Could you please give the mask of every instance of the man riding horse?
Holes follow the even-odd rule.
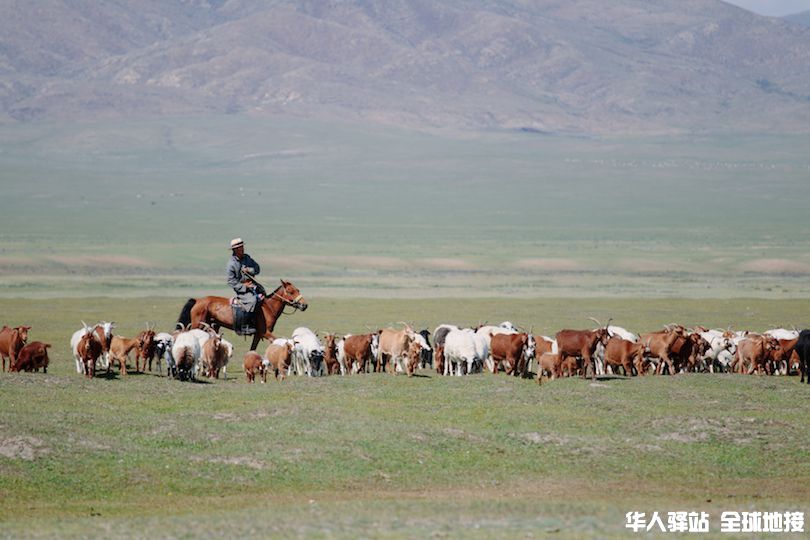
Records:
[[[235,238],[229,243],[233,254],[226,265],[226,276],[228,285],[232,287],[237,297],[233,300],[234,314],[234,329],[238,334],[255,334],[255,307],[264,300],[266,292],[262,286],[255,281],[255,276],[260,273],[260,266],[254,259],[244,252],[244,241],[240,238]]]

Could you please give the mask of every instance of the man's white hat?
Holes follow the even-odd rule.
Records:
[[[242,238],[237,237],[239,238],[235,238],[230,241],[230,248],[231,250],[235,249],[244,245]]]

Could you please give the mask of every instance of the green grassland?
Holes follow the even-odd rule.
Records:
[[[425,132],[281,118],[169,118],[127,123],[39,124],[0,127],[0,296],[196,294],[219,289],[228,239],[242,235],[270,276],[288,278],[324,296],[430,297],[434,296],[807,297],[810,256],[807,239],[810,162],[807,137],[583,138],[507,132],[470,134]]]
[[[641,332],[672,322],[756,330],[777,326],[810,327],[806,301],[810,293],[807,137],[578,138],[530,133],[447,133],[275,118],[162,118],[134,123],[0,125],[0,324],[31,324],[31,339],[53,343],[49,373],[1,375],[0,383],[0,537],[212,537],[403,538],[626,537],[625,512],[710,511],[716,538],[721,510],[808,510],[810,396],[794,377],[708,375],[537,382],[489,375],[447,379],[426,371],[413,378],[383,374],[245,384],[239,362],[248,345],[238,337],[228,381],[181,383],[152,373],[82,379],[73,368],[68,341],[82,321],[116,320],[118,335],[133,336],[149,321],[170,330],[186,297],[228,293],[222,276],[230,237],[243,236],[268,286],[280,277],[294,281],[311,307],[280,319],[275,332],[283,337],[302,325],[324,332],[357,333],[406,321],[419,328],[509,320],[539,334],[592,326],[590,315]]]
[[[247,385],[237,364],[248,343],[236,338],[236,355],[227,381],[183,383],[148,373],[86,380],[74,372],[67,340],[80,320],[115,319],[121,335],[132,336],[148,319],[164,329],[171,325],[184,298],[0,299],[3,321],[33,323],[31,338],[53,343],[49,374],[4,374],[0,379],[0,535],[39,537],[346,537],[426,537],[503,538],[536,536],[609,538],[630,536],[624,527],[626,511],[702,510],[711,513],[713,537],[719,537],[720,511],[808,511],[810,433],[806,421],[810,395],[796,378],[699,374],[673,377],[574,379],[543,383],[492,375],[445,379],[425,370],[413,378],[386,374],[312,379],[293,377],[282,383]],[[619,324],[641,331],[674,321],[757,329],[805,317],[803,300],[536,299],[357,299],[312,297],[309,311],[281,317],[276,333],[287,336],[299,324],[324,331],[357,332],[402,320],[429,327],[446,320],[463,324],[506,319],[548,334],[566,326],[589,327],[586,316],[614,317]]]

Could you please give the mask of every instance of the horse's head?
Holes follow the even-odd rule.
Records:
[[[302,311],[306,311],[308,305],[298,289],[290,282],[281,280],[281,287],[278,288],[274,294],[284,302],[284,303]]]

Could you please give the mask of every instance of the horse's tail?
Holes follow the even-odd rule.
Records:
[[[190,298],[183,307],[181,311],[178,319],[178,323],[183,325],[185,329],[191,322],[191,311],[193,307],[196,303],[196,299]]]

